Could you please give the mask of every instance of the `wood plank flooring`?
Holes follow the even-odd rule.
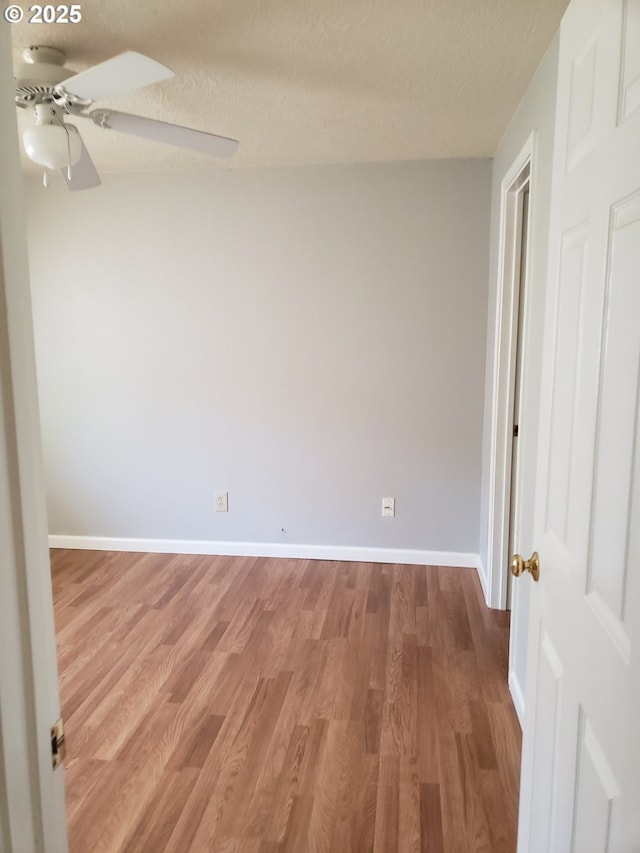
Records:
[[[474,570],[313,561],[59,551],[51,552],[62,704],[67,731],[66,790],[71,853],[388,853],[511,853],[515,848],[521,734],[506,685],[508,614],[486,610]]]

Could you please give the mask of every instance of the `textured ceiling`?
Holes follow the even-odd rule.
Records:
[[[107,0],[81,0],[82,22],[72,25],[16,24],[12,30],[16,61],[25,45],[42,43],[66,50],[66,66],[80,71],[130,48],[142,52],[174,69],[176,78],[97,104],[239,138],[240,150],[230,160],[220,160],[102,130],[83,120],[76,121],[100,172],[211,166],[217,168],[492,156],[499,140],[561,18],[568,0],[170,0]]]

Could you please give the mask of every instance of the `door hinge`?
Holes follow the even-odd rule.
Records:
[[[513,427],[513,437],[518,437],[519,433],[519,425],[515,424]]]
[[[51,728],[52,765],[54,770],[62,763],[65,757],[66,749],[64,723],[61,717]]]

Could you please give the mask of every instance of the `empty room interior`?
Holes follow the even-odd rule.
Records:
[[[85,0],[80,6],[6,6],[2,29],[2,329],[3,433],[5,562],[12,568],[2,586],[0,839],[3,851],[174,853],[497,853],[604,850],[597,838],[624,852],[638,825],[625,804],[637,778],[609,744],[590,698],[568,707],[575,669],[550,599],[558,561],[569,560],[548,531],[564,529],[573,555],[580,443],[570,442],[585,399],[580,371],[548,352],[570,343],[604,389],[593,418],[596,447],[637,461],[634,439],[608,431],[609,358],[637,358],[602,344],[599,367],[581,355],[587,318],[573,335],[572,315],[607,317],[593,324],[609,343],[636,303],[623,272],[637,262],[635,243],[612,237],[605,308],[563,289],[550,310],[553,258],[582,244],[583,225],[564,231],[562,216],[583,198],[607,142],[604,103],[615,102],[620,168],[640,137],[640,5],[636,0],[448,3],[442,2],[160,3]],[[595,462],[587,599],[631,678],[638,638],[598,586],[598,543],[623,534],[598,523],[610,483]],[[624,236],[635,226],[637,168],[614,192]],[[638,518],[637,488],[629,484],[623,515]],[[560,789],[566,777],[566,809],[543,791]],[[564,764],[560,731],[577,744]],[[625,554],[638,554],[629,519]],[[636,580],[625,580],[620,595],[631,602]],[[601,93],[615,76],[616,95]]]

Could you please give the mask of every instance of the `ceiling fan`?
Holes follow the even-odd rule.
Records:
[[[43,182],[47,185],[47,170],[60,169],[70,190],[82,190],[100,185],[101,180],[77,128],[66,120],[67,116],[89,119],[100,127],[220,157],[229,156],[237,150],[239,144],[237,140],[132,114],[106,109],[90,109],[94,101],[120,94],[170,78],[175,74],[167,67],[152,59],[134,51],[125,52],[77,74],[64,66],[65,54],[56,48],[44,46],[30,46],[23,51],[23,61],[15,70],[15,100],[18,107],[32,110],[34,122],[23,131],[23,143],[27,156],[45,169]]]

